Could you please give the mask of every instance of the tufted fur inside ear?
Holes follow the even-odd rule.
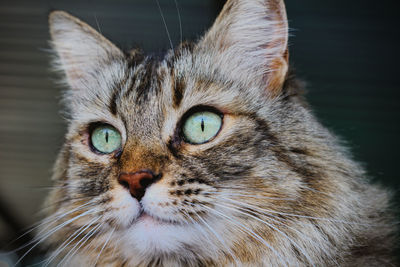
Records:
[[[212,27],[200,43],[200,47],[212,48],[218,61],[216,64],[220,66],[233,76],[252,83],[256,82],[256,85],[267,90],[268,95],[275,96],[279,94],[286,77],[288,70],[288,25],[285,8],[283,0],[258,0],[254,1],[238,0],[228,0],[216,21]]]
[[[56,64],[66,75],[67,81],[71,88],[79,90],[84,89],[85,84],[89,84],[96,78],[96,74],[104,65],[118,58],[123,58],[123,54],[121,50],[87,24],[65,12],[61,11],[53,11],[49,16],[50,33],[53,47],[59,57]]]

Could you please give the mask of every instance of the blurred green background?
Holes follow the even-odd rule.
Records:
[[[56,76],[50,70],[49,64],[47,16],[50,10],[59,9],[70,12],[87,22],[125,50],[137,45],[147,52],[160,52],[170,46],[156,0],[88,0],[78,1],[57,0],[53,1],[35,0],[0,0],[0,250],[9,248],[8,242],[16,237],[22,230],[40,218],[37,214],[50,182],[51,169],[56,154],[62,142],[65,124],[59,113],[60,88],[54,82]],[[322,122],[345,140],[354,153],[355,158],[365,164],[369,174],[373,179],[397,191],[400,187],[398,166],[400,146],[399,129],[400,114],[399,95],[400,30],[397,0],[370,1],[330,0],[286,1],[292,36],[290,42],[291,61],[299,77],[307,82],[308,98],[313,109]],[[215,0],[177,0],[182,22],[183,39],[196,39],[211,25],[224,2]],[[174,45],[178,45],[180,34],[178,15],[174,0],[159,0]],[[17,245],[28,240],[27,236],[13,244]]]

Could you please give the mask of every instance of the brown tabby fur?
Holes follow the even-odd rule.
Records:
[[[51,208],[38,236],[49,248],[48,263],[71,266],[393,266],[394,224],[388,209],[390,194],[379,186],[368,184],[363,169],[353,161],[346,150],[330,132],[318,123],[302,99],[296,82],[288,74],[288,29],[284,3],[279,0],[229,0],[207,35],[194,44],[185,43],[161,58],[145,57],[137,49],[125,54],[88,25],[62,11],[52,12],[49,19],[53,46],[58,55],[57,67],[64,72],[69,88],[64,97],[70,117],[68,132],[54,169],[54,188],[47,200]],[[224,114],[222,129],[214,139],[202,145],[192,145],[182,140],[181,119],[191,108],[214,107]],[[97,154],[90,146],[90,126],[99,122],[110,124],[120,131],[123,141],[122,150],[109,154]],[[119,173],[150,169],[162,178],[149,187],[139,204],[117,180]]]

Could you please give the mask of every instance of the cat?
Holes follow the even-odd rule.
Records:
[[[394,266],[395,222],[389,208],[391,193],[377,185],[370,184],[362,167],[354,161],[340,141],[317,121],[303,98],[301,85],[289,71],[288,23],[283,0],[229,0],[208,32],[195,43],[184,42],[161,58],[144,56],[138,48],[125,53],[85,23],[63,11],[53,11],[49,17],[52,45],[56,54],[56,68],[64,73],[67,89],[63,98],[69,117],[65,141],[55,164],[53,178],[55,185],[47,199],[48,213],[38,231],[36,241],[43,243],[49,252],[45,264],[67,266]]]

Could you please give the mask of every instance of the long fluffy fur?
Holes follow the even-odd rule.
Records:
[[[352,160],[348,152],[334,136],[318,122],[292,86],[287,75],[287,23],[283,2],[276,0],[233,0],[228,2],[211,30],[197,44],[183,44],[159,60],[141,55],[137,50],[126,55],[87,25],[65,12],[54,12],[50,17],[52,41],[58,56],[58,67],[64,71],[69,87],[65,101],[71,116],[66,140],[55,165],[53,178],[56,186],[46,201],[51,207],[48,218],[42,224],[36,241],[49,247],[48,264],[58,263],[69,266],[98,265],[109,266],[394,266],[392,256],[395,229],[389,207],[390,193],[378,186],[369,184],[363,169]],[[212,141],[202,145],[190,145],[180,139],[180,119],[194,106],[210,106],[224,113],[223,129]],[[120,131],[123,141],[121,154],[98,155],[90,147],[90,124],[97,122],[108,123]],[[121,171],[146,168],[162,174],[161,179],[149,187],[139,203],[117,180]]]

